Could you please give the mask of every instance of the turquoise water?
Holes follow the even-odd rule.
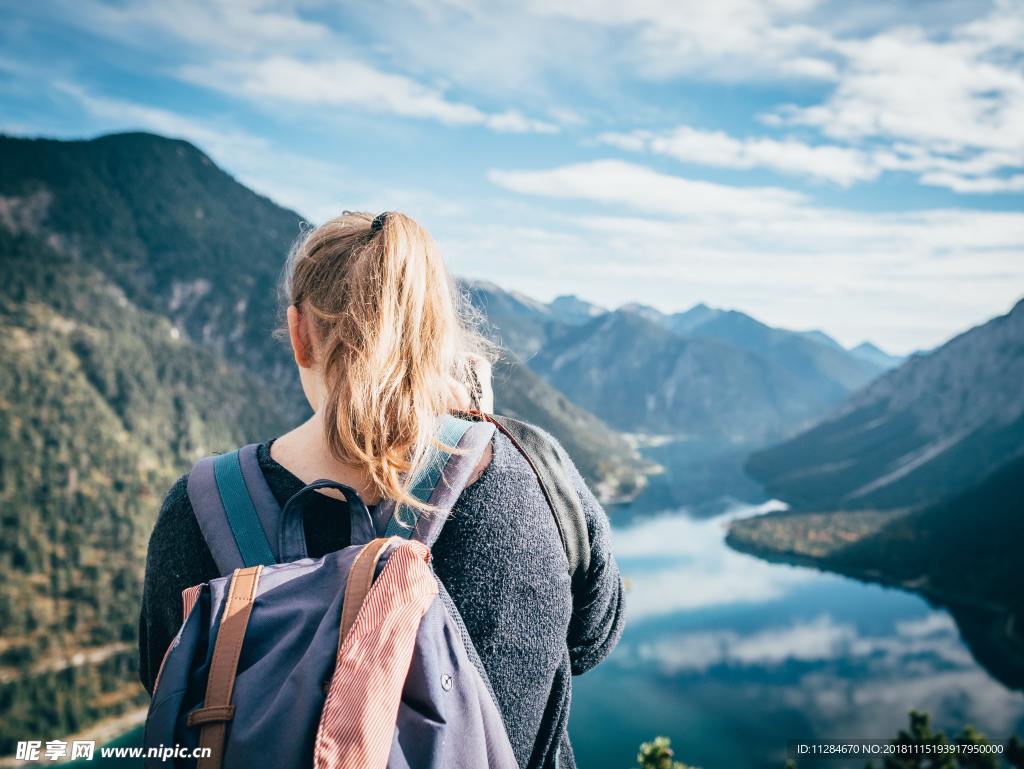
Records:
[[[571,728],[578,764],[589,769],[631,769],[639,742],[662,733],[672,739],[677,758],[707,769],[782,769],[788,739],[890,739],[906,724],[907,711],[913,707],[931,712],[936,725],[953,731],[970,722],[994,739],[1024,732],[1024,695],[1000,685],[973,660],[949,614],[912,594],[800,567],[772,564],[730,550],[724,542],[725,526],[731,518],[765,510],[768,506],[735,506],[727,512],[705,520],[680,512],[636,518],[615,515],[614,544],[621,570],[629,584],[627,626],[619,646],[601,666],[576,680]],[[814,761],[798,762],[798,769],[812,769]],[[820,765],[839,769],[841,762],[829,761]]]

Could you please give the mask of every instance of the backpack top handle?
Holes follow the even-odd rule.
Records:
[[[411,486],[413,496],[437,509],[439,513],[423,516],[419,510],[384,500],[379,507],[379,526],[354,488],[335,481],[320,479],[307,485],[289,499],[282,510],[268,485],[257,460],[257,444],[250,444],[235,451],[201,460],[194,467],[188,479],[188,495],[204,537],[221,574],[230,574],[237,568],[293,561],[308,557],[300,498],[313,491],[330,488],[340,491],[348,504],[352,528],[351,544],[364,544],[381,535],[414,538],[431,546],[436,539],[450,510],[468,480],[493,432],[491,425],[447,415],[440,424],[434,445],[414,476]]]

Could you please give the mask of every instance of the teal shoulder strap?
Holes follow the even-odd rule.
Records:
[[[254,505],[243,475],[238,450],[216,457],[213,466],[216,484],[225,513],[244,565],[249,566],[274,564],[276,561]]]
[[[436,437],[435,444],[413,477],[410,490],[413,497],[425,504],[429,502],[444,473],[445,468],[453,454],[443,447],[455,448],[475,422],[448,415],[442,421]],[[404,506],[397,506],[387,526],[385,536],[399,536],[408,540],[413,534],[420,515],[418,510]]]

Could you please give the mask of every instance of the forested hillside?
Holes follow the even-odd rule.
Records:
[[[286,253],[299,232],[301,217],[242,186],[189,143],[145,134],[119,134],[81,142],[0,138],[0,220],[16,231],[36,232],[58,250],[97,268],[138,307],[166,316],[190,338],[259,373],[279,392],[281,406],[296,416],[305,410],[286,348],[270,338],[277,321],[277,284]]]
[[[0,755],[13,751],[13,741],[46,724],[54,737],[143,701],[135,678],[137,609],[146,542],[162,495],[171,482],[200,455],[275,433],[286,425],[270,391],[214,354],[191,343],[166,319],[138,308],[97,269],[60,253],[33,237],[0,230],[0,437],[4,449],[0,467],[0,574],[0,620],[4,628],[0,651]]]

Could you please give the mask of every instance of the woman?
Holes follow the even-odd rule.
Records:
[[[457,294],[431,238],[415,221],[397,212],[376,217],[348,212],[310,231],[295,245],[286,270],[287,329],[303,388],[314,416],[291,431],[258,447],[258,463],[280,505],[314,479],[329,478],[353,487],[370,506],[386,498],[417,505],[404,481],[429,447],[439,415],[470,406],[471,391],[486,402],[489,379],[480,363],[487,346],[460,315]],[[434,567],[466,624],[504,720],[518,763],[523,767],[574,767],[567,731],[572,675],[588,671],[612,650],[622,629],[622,585],[610,548],[607,517],[574,468],[570,472],[585,511],[591,546],[588,572],[571,588],[557,527],[531,466],[503,433],[497,432],[433,548]],[[182,611],[181,590],[220,576],[191,508],[185,475],[168,492],[150,540],[140,623],[141,679],[150,692],[166,649],[177,631]],[[349,545],[350,533],[345,504],[326,494],[312,494],[302,513],[309,556],[318,557]]]

